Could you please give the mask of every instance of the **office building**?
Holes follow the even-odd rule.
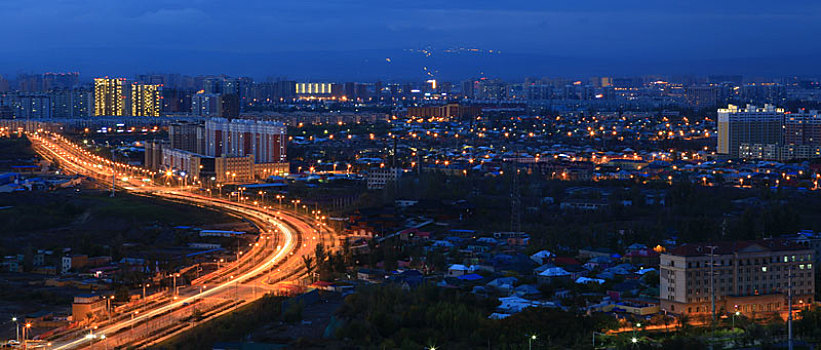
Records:
[[[161,95],[162,86],[158,85],[137,83],[132,83],[130,91],[130,112],[131,116],[139,116],[160,117],[162,108]]]
[[[709,244],[686,244],[662,254],[660,258],[660,301],[662,310],[676,314],[695,314],[708,315],[712,313],[712,299],[714,294],[716,315],[729,314],[738,311],[749,317],[757,316],[778,315],[787,311],[786,297],[791,279],[794,307],[800,307],[812,305],[814,294],[814,250],[801,244],[781,239],[754,241],[721,242]]]
[[[125,98],[124,91],[125,79],[121,78],[98,78],[94,80],[94,116],[125,116]]]
[[[729,155],[735,158],[739,157],[741,144],[764,144],[783,145],[784,110],[767,104],[762,108],[749,105],[745,108],[730,105],[725,109],[718,109],[718,153]]]

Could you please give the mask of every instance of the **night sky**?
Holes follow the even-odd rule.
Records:
[[[246,75],[258,78],[286,76],[298,79],[414,79],[426,77],[425,66],[436,77],[450,80],[482,75],[502,77],[655,74],[707,74],[730,73],[767,76],[819,73],[817,56],[821,53],[821,1],[710,0],[664,1],[537,0],[533,1],[420,1],[256,0],[211,1],[49,0],[1,0],[0,5],[0,74],[51,71],[80,71],[83,76],[104,74],[129,76],[143,72],[178,72],[188,74],[220,74]],[[477,48],[479,52],[461,51],[457,48]]]

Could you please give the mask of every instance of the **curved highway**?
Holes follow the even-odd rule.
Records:
[[[214,209],[240,216],[254,223],[260,230],[259,238],[237,260],[198,280],[198,284],[181,289],[177,296],[170,295],[158,301],[116,316],[109,322],[105,322],[84,331],[66,334],[52,341],[52,349],[71,349],[89,347],[97,344],[101,347],[147,347],[194,327],[191,315],[198,312],[206,320],[229,312],[238,306],[262,297],[267,292],[272,291],[274,283],[299,279],[307,274],[300,256],[312,253],[316,245],[321,243],[333,249],[337,245],[333,233],[323,224],[287,211],[277,211],[267,207],[196,194],[188,191],[153,185],[150,179],[155,174],[145,169],[111,161],[90,153],[60,135],[41,131],[27,134],[37,152],[45,158],[55,161],[64,171],[91,177],[104,183],[112,181],[112,168],[117,172],[117,187],[139,195],[150,196]]]

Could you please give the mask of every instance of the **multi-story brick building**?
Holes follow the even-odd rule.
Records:
[[[710,314],[712,310],[711,294],[715,293],[716,313],[721,314],[738,311],[749,316],[762,316],[767,313],[779,313],[787,311],[787,297],[789,276],[792,269],[792,287],[793,303],[796,308],[813,303],[814,289],[814,250],[803,245],[780,239],[771,240],[686,244],[662,254],[660,258],[660,300],[662,310],[677,314]],[[713,278],[711,291],[711,269]]]

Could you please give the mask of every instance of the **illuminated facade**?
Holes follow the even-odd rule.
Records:
[[[343,94],[345,94],[344,85],[340,84],[324,83],[295,83],[295,93],[298,98],[303,99],[331,99],[333,100],[338,99],[343,100],[349,98]]]
[[[331,95],[333,88],[333,84],[329,83],[297,83],[295,91],[297,95]]]
[[[718,109],[718,140],[717,151],[721,154],[727,154],[734,158],[739,157],[741,143],[756,144],[764,144],[783,145],[784,110],[770,105],[760,108],[749,106],[742,108],[730,104],[727,109]]]
[[[131,107],[130,114],[133,116],[141,116],[160,117],[162,105],[161,100],[161,85],[143,84],[135,83],[131,85]]]
[[[98,78],[94,79],[94,116],[125,116],[125,98],[123,90],[125,79],[121,78],[109,78]]]
[[[740,312],[750,317],[754,315],[763,316],[786,312],[786,296],[791,279],[794,307],[802,307],[812,304],[815,291],[814,284],[814,249],[789,241],[772,239],[757,241],[720,242],[709,244],[686,244],[660,255],[660,295],[661,309],[676,314],[710,314],[712,310],[712,297],[715,293],[715,309],[718,314]]]
[[[444,105],[436,105],[412,107],[408,107],[407,114],[408,117],[430,118],[444,118],[456,120],[471,119],[481,115],[482,111],[482,108],[478,106],[465,106],[454,103]]]
[[[230,120],[222,118],[213,118],[206,121],[205,125],[206,139],[206,155],[217,157],[224,155],[239,157],[253,155],[256,163],[281,163],[287,161],[286,152],[287,136],[285,124],[276,122],[234,119]]]

